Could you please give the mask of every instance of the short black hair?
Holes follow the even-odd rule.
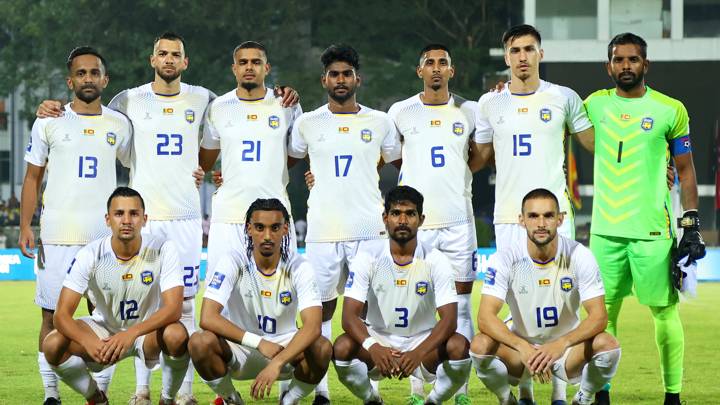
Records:
[[[245,229],[247,244],[246,249],[247,257],[252,258],[254,245],[246,227],[251,222],[252,214],[256,211],[277,211],[281,212],[285,222],[286,223],[290,224],[290,215],[286,208],[279,199],[275,198],[266,199],[258,198],[247,209],[245,222],[246,228]],[[289,258],[290,234],[284,236],[281,242],[281,260],[285,261]]]
[[[520,25],[516,25],[510,28],[503,34],[502,39],[503,46],[506,47],[513,40],[520,37],[528,35],[533,36],[536,40],[539,46],[541,43],[541,36],[538,30],[534,27],[525,23]]]
[[[250,40],[251,41],[245,41],[236,46],[233,51],[232,55],[233,63],[235,60],[235,56],[237,52],[241,49],[257,49],[262,51],[267,59],[267,50],[265,46],[259,42]]]
[[[112,192],[107,201],[107,209],[109,213],[112,200],[118,197],[135,197],[139,198],[143,212],[145,209],[145,204],[143,199],[139,192],[129,187],[119,186]]]
[[[522,202],[521,208],[524,213],[524,208],[526,201],[533,199],[550,199],[554,201],[557,209],[559,213],[559,203],[557,198],[554,193],[546,189],[542,188],[539,188],[532,190],[525,195]]]
[[[359,56],[356,50],[350,46],[340,44],[342,45],[332,45],[324,50],[321,56],[321,61],[326,71],[328,66],[335,62],[345,62],[353,66],[356,70],[360,70]]]
[[[392,206],[405,201],[415,204],[419,215],[422,215],[424,198],[420,192],[409,186],[397,186],[389,191],[385,197],[384,206],[386,215],[389,212]]]
[[[68,56],[66,64],[68,71],[71,71],[72,61],[77,57],[83,55],[91,55],[95,56],[100,59],[103,68],[107,73],[107,64],[104,58],[96,49],[89,46],[80,46],[73,49]]]
[[[446,45],[438,43],[431,43],[422,48],[419,54],[420,61],[422,61],[423,56],[428,52],[432,50],[442,50],[448,53],[448,57],[453,57],[451,56],[451,52],[450,50]]]
[[[636,45],[640,48],[640,52],[643,59],[647,59],[647,44],[645,40],[641,37],[637,35],[632,33],[626,32],[617,35],[612,39],[608,45],[608,60],[610,61],[612,57],[613,48],[618,45],[622,45],[631,44]]]
[[[157,37],[155,39],[153,43],[153,47],[154,46],[161,40],[180,41],[183,46],[183,50],[186,56],[187,52],[184,39],[181,35],[175,32],[171,31],[165,31]]]

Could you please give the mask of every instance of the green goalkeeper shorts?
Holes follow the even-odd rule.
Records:
[[[674,304],[678,302],[678,294],[671,282],[671,250],[674,243],[674,239],[660,240],[642,240],[592,234],[590,240],[590,248],[598,263],[605,288],[605,302],[611,302],[622,299],[634,292],[641,304],[649,306],[665,306]]]

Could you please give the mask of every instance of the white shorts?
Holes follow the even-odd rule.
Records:
[[[183,269],[184,297],[194,297],[198,290],[200,266],[200,259],[202,247],[202,227],[200,218],[195,219],[173,220],[148,220],[143,230],[143,234],[150,234],[163,237],[174,242],[176,246],[181,265]]]
[[[495,230],[496,249],[506,249],[511,245],[513,241],[522,240],[527,237],[527,232],[525,228],[518,223],[503,223],[494,225]],[[557,230],[558,234],[570,239],[574,239],[575,235],[574,219],[567,215],[561,226]]]
[[[207,254],[208,254],[206,275],[214,273],[215,266],[222,256],[231,251],[238,251],[245,252],[247,248],[247,240],[244,223],[223,223],[217,222],[211,224],[208,236]],[[297,251],[297,238],[295,234],[294,222],[291,219],[289,227],[290,244],[289,249],[292,251]]]
[[[367,329],[370,336],[376,339],[381,346],[392,348],[401,352],[405,352],[410,351],[416,348],[430,336],[431,330],[426,331],[415,335],[406,337],[388,334],[377,331],[368,325]],[[431,384],[435,379],[435,375],[427,370],[421,362],[420,366],[413,371],[412,375]],[[378,381],[384,378],[376,367],[369,371],[368,375],[370,379]]]
[[[231,368],[230,372],[233,379],[242,380],[254,379],[269,363],[270,359],[267,358],[256,349],[252,349],[242,345],[229,341],[227,341],[233,355],[233,358],[230,363]],[[295,335],[296,331],[272,337],[262,336],[262,338],[269,341],[280,345],[286,347]],[[287,380],[292,378],[294,367],[288,363],[282,367],[278,380]]]
[[[76,254],[84,246],[80,245],[45,245],[40,243],[38,246],[35,263],[36,283],[36,292],[35,303],[42,308],[55,311],[65,277],[72,264]]]
[[[195,300],[192,298],[183,300],[182,312],[181,315],[180,322],[185,328],[188,333],[188,336],[190,336],[197,330],[196,326],[195,317]]]
[[[345,285],[348,275],[349,267],[358,252],[362,250],[380,251],[388,244],[388,239],[373,239],[369,240],[338,242],[310,242],[306,243],[306,257],[313,267],[320,292],[322,302],[330,301],[343,294]]]
[[[434,229],[420,230],[417,236],[421,242],[429,244],[444,253],[450,260],[455,270],[455,282],[471,282],[476,280],[477,259],[476,256],[477,248],[476,235],[474,222],[470,222],[447,227]]]
[[[568,348],[558,360],[553,363],[552,367],[552,371],[553,375],[570,384],[576,384],[580,383],[582,377],[582,373],[574,377],[570,378],[567,376],[565,364],[568,356],[570,352],[571,348]]]
[[[135,339],[134,343],[126,352],[121,355],[120,360],[130,357],[138,357],[143,361],[148,369],[153,370],[159,367],[159,359],[149,360],[145,358],[143,347],[145,335],[143,335]],[[102,320],[89,316],[85,316],[78,319],[89,325],[93,331],[100,339],[104,339],[114,335],[105,325]],[[102,364],[91,362],[86,362],[88,369],[94,372],[98,372],[112,365]]]

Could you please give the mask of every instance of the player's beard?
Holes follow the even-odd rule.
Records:
[[[88,104],[94,101],[100,97],[101,93],[97,86],[93,85],[85,85],[80,87],[78,91],[75,92],[76,97],[82,101]],[[90,88],[94,90],[93,92],[89,93],[84,92],[84,90]]]
[[[417,231],[413,232],[411,228],[407,227],[402,227],[398,226],[390,233],[389,237],[399,244],[404,245],[410,241],[416,238]],[[398,230],[404,230],[407,232],[403,234],[398,234]]]
[[[328,90],[328,96],[338,103],[341,104],[352,98],[355,94],[356,88],[352,88],[345,86],[342,88],[346,89],[346,94],[342,95],[335,94],[338,87]]]
[[[634,72],[624,72],[612,77],[618,87],[627,92],[637,87],[641,83],[643,82],[644,78],[644,72],[641,71],[638,75]],[[624,73],[630,73],[632,76],[632,80],[624,81],[621,79],[621,75]]]
[[[543,240],[537,239],[534,235],[533,233],[528,232],[528,237],[536,246],[541,247],[546,245],[552,242],[557,236],[557,231],[546,230],[548,231],[548,235],[547,239]]]
[[[168,84],[174,81],[181,76],[181,71],[177,69],[172,73],[169,74],[164,72],[162,68],[158,68],[157,67],[156,72],[160,78],[164,80]]]
[[[258,87],[259,87],[258,83],[247,81],[245,81],[240,83],[240,87],[241,87],[247,91],[251,91]]]

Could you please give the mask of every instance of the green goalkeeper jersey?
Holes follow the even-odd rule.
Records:
[[[673,218],[667,181],[667,165],[671,155],[686,153],[690,151],[689,130],[689,118],[683,103],[647,87],[645,95],[640,98],[624,98],[617,95],[615,89],[599,90],[589,96],[585,101],[585,107],[595,129],[594,192],[591,234],[650,240],[674,238]]]

